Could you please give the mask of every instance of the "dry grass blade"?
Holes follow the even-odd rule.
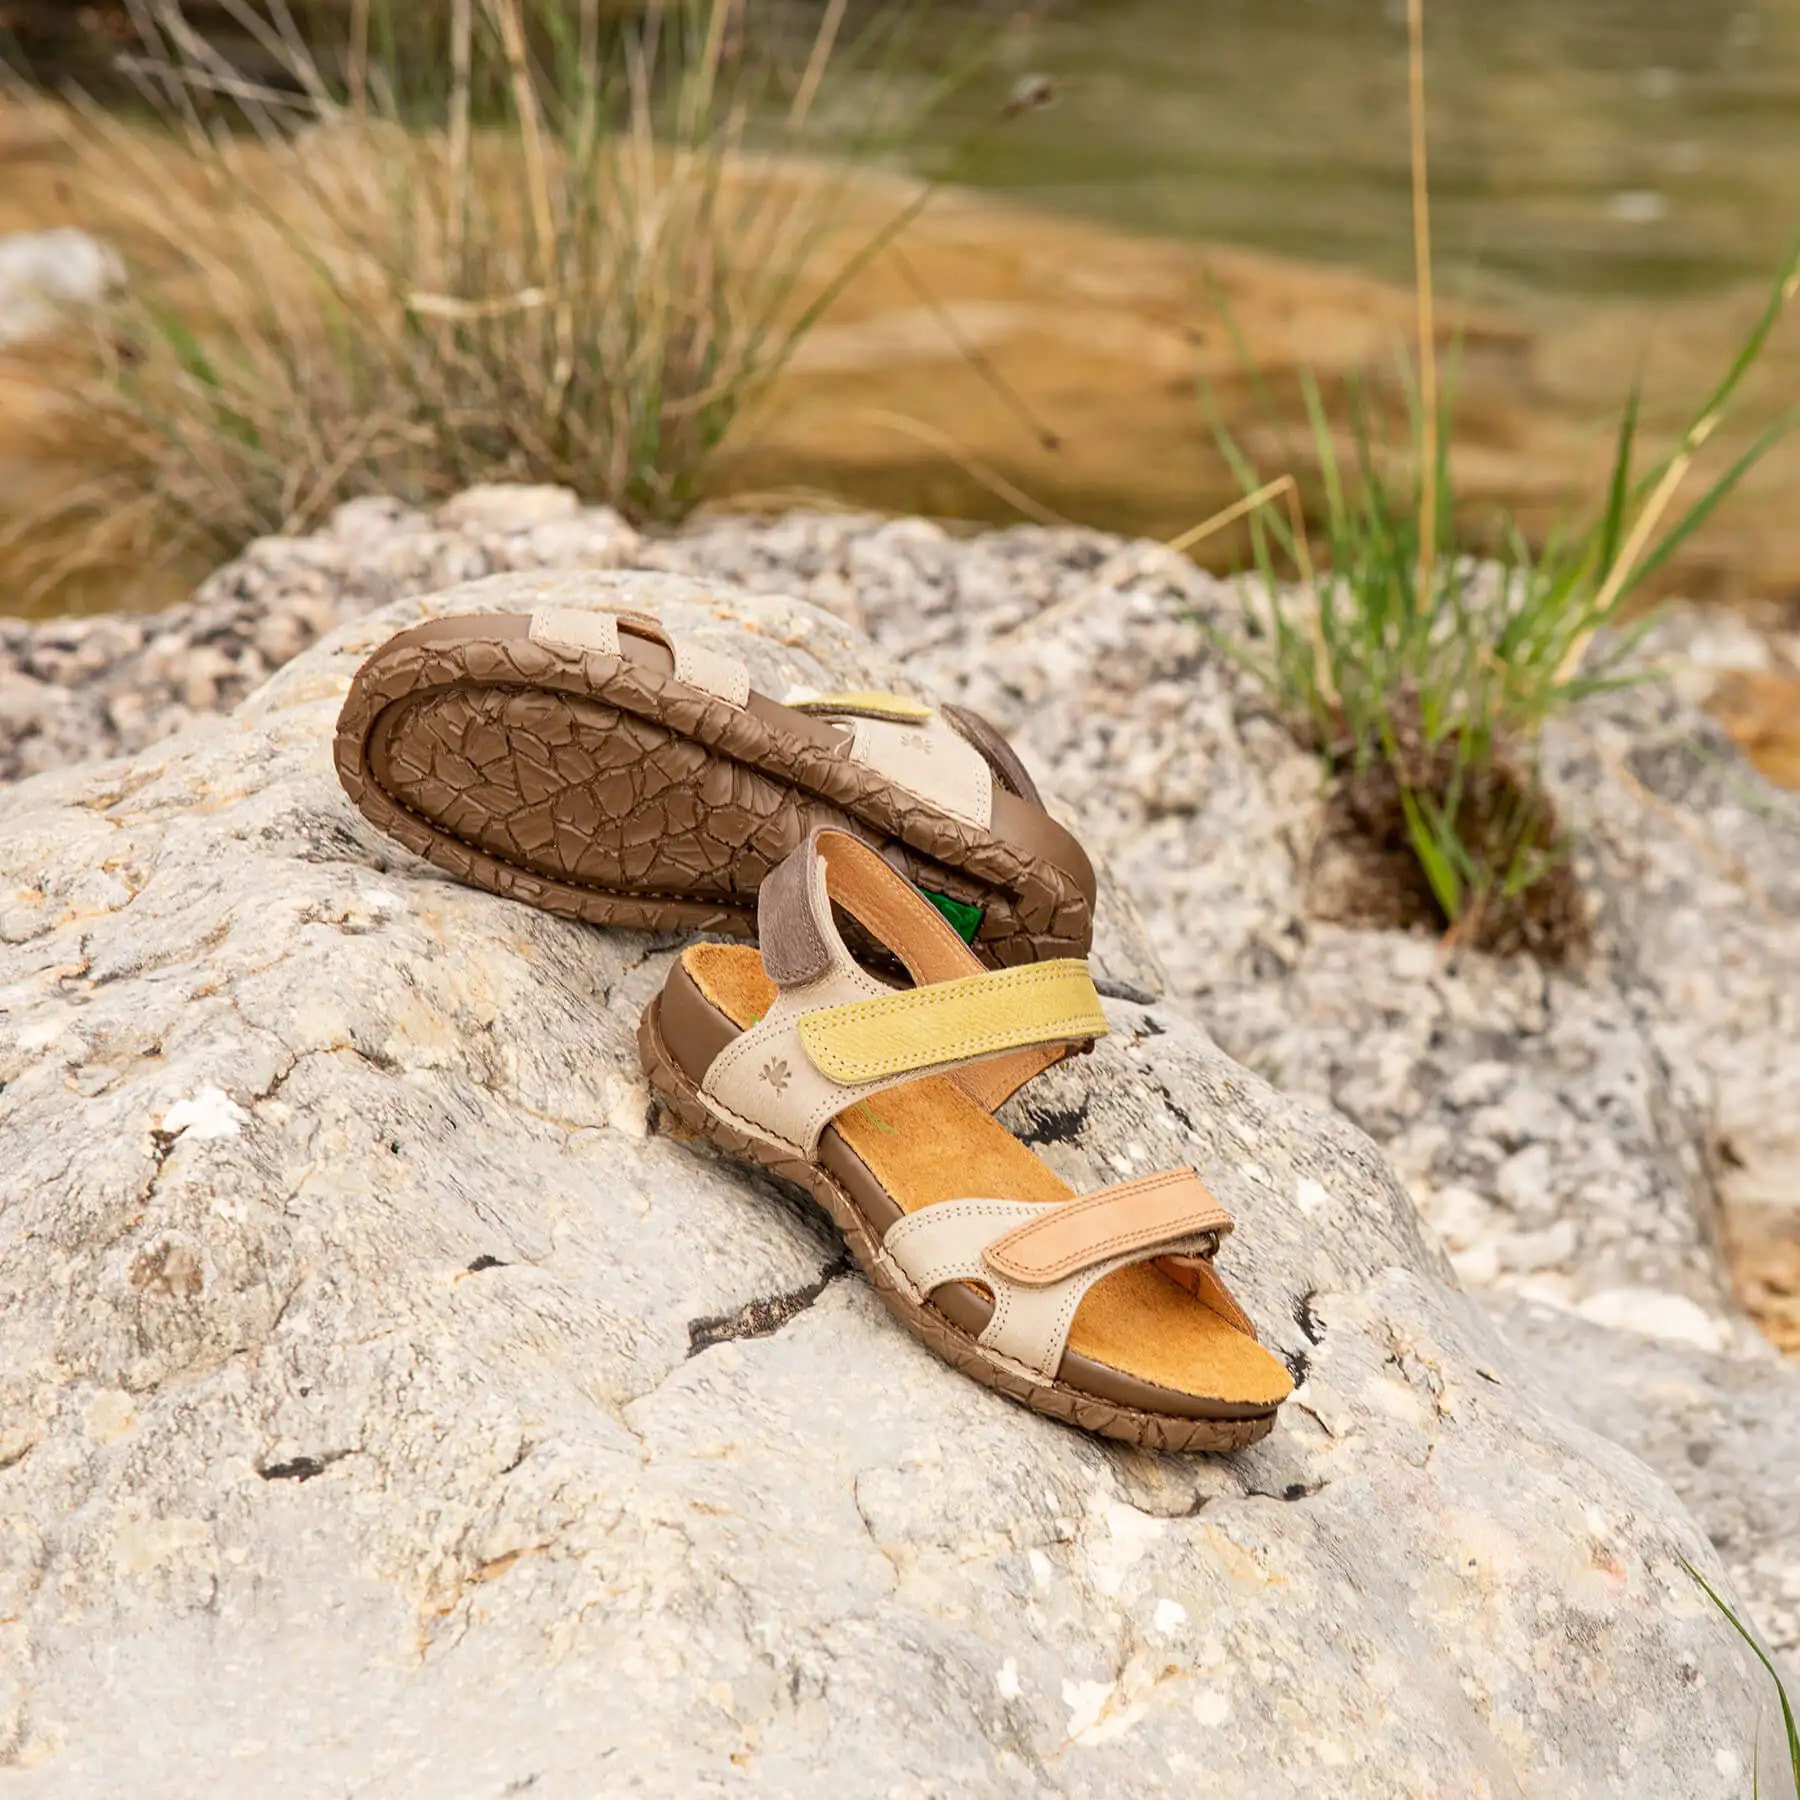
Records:
[[[1774,1684],[1784,1740],[1783,1747],[1787,1757],[1796,1800],[1800,1800],[1800,1723],[1782,1677],[1758,1638],[1724,1599],[1683,1556],[1682,1564],[1687,1573],[1752,1653]],[[1753,1768],[1760,1770],[1760,1743],[1754,1747]],[[1753,1777],[1756,1792],[1760,1793],[1760,1773]]]
[[[454,270],[461,265],[468,221],[471,141],[471,97],[473,41],[473,0],[453,0],[450,46],[452,84],[449,106],[449,195],[445,231],[447,265]]]
[[[947,433],[925,421],[877,408],[861,409],[861,417],[927,445],[1002,502],[1035,523],[1048,527],[1070,527],[1071,521],[1039,502],[996,470],[976,458]]]
[[[370,0],[353,0],[350,33],[348,85],[350,107],[359,117],[366,116],[368,103],[368,88],[370,61]]]
[[[426,504],[480,479],[555,482],[644,519],[674,518],[693,506],[734,422],[761,397],[831,298],[929,199],[930,182],[876,228],[850,227],[862,156],[911,127],[899,81],[859,74],[865,135],[845,161],[803,157],[848,11],[827,8],[797,89],[752,0],[689,0],[603,21],[598,0],[583,0],[564,30],[520,0],[451,0],[443,29],[444,90],[414,94],[378,50],[393,34],[381,0],[356,0],[341,57],[313,58],[284,0],[224,0],[280,76],[250,81],[195,31],[172,0],[143,0],[141,59],[164,123],[123,122],[77,100],[59,115],[72,158],[94,174],[112,218],[98,222],[133,251],[130,289],[94,319],[84,368],[57,373],[46,456],[102,477],[68,481],[47,515],[30,520],[45,585],[116,556],[124,519],[137,539],[228,554],[256,534],[311,528],[344,497],[378,491]]]
[[[557,233],[536,91],[529,71],[523,26],[517,0],[488,0],[502,40],[523,158],[535,237],[535,246],[540,262],[553,255]]]
[[[1418,316],[1419,400],[1423,428],[1419,504],[1419,564],[1416,590],[1422,598],[1431,595],[1435,567],[1440,449],[1440,404],[1436,348],[1434,282],[1430,228],[1424,34],[1424,0],[1408,0],[1410,158]]]
[[[847,0],[828,0],[828,5],[810,51],[806,67],[788,115],[789,131],[798,131],[804,127],[816,98],[842,26]]]

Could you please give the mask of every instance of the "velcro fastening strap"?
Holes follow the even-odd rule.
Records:
[[[1055,1206],[990,1244],[983,1252],[983,1262],[997,1274],[1031,1289],[1051,1286],[1085,1270],[1140,1251],[1187,1249],[1195,1240],[1211,1234],[1215,1240],[1232,1230],[1231,1219],[1191,1167],[1152,1175]]]
[[[801,1017],[798,1028],[805,1049],[819,1071],[832,1080],[850,1086],[1029,1046],[1087,1041],[1106,1035],[1108,1027],[1085,963],[1072,958],[990,973],[974,974],[874,999],[824,1009]]]
[[[667,637],[674,659],[674,675],[678,681],[711,694],[737,708],[744,708],[751,690],[748,668],[739,659],[692,644],[686,638]]]
[[[925,720],[865,712],[853,714],[852,757],[900,788],[957,819],[986,832],[992,823],[994,776],[983,755],[940,718],[928,715]]]
[[[795,710],[814,715],[862,717],[920,723],[931,719],[932,709],[921,701],[889,693],[860,690],[788,702]]]
[[[620,654],[618,619],[613,613],[569,608],[540,608],[532,612],[528,635],[533,643],[569,655],[602,654],[616,656]]]
[[[741,708],[746,704],[751,690],[747,667],[737,658],[689,643],[686,638],[669,633],[654,616],[627,611],[611,612],[569,608],[539,608],[532,612],[528,635],[532,642],[567,655],[621,655],[620,625],[665,645],[672,655],[674,679]]]

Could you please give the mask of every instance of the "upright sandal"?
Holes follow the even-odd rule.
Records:
[[[1095,876],[1078,842],[1046,813],[1031,778],[1000,734],[973,712],[865,692],[787,706],[752,690],[743,662],[668,633],[655,619],[631,614],[548,607],[532,613],[450,616],[403,631],[375,652],[355,676],[334,741],[337,770],[350,799],[385,833],[452,874],[498,893],[589,923],[752,935],[760,882],[816,826],[839,826],[878,845],[923,888],[989,967],[1086,954],[1091,939]]]
[[[1216,1274],[1212,1258],[1232,1223],[1191,1168],[1147,1176],[1080,1198],[992,1113],[1031,1078],[1108,1030],[1085,966],[1074,959],[986,973],[935,908],[863,842],[830,829],[813,832],[761,886],[760,950],[706,943],[685,949],[639,1026],[640,1054],[654,1091],[669,1114],[725,1150],[806,1188],[825,1206],[888,1307],[927,1346],[964,1373],[1042,1412],[1106,1436],[1169,1450],[1235,1450],[1265,1436],[1292,1384]],[[916,986],[890,989],[851,959],[833,916],[834,904],[906,967]]]

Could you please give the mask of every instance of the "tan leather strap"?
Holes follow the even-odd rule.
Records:
[[[983,1258],[987,1268],[1027,1287],[1046,1287],[1124,1254],[1147,1251],[1205,1234],[1223,1235],[1232,1229],[1230,1217],[1190,1167],[1118,1185],[1057,1207],[987,1246]]]
[[[947,1200],[921,1207],[895,1221],[883,1236],[879,1253],[898,1289],[922,1304],[935,1289],[951,1281],[980,1281],[993,1295],[992,1315],[979,1340],[983,1346],[1048,1380],[1056,1377],[1076,1313],[1087,1294],[1107,1274],[1135,1263],[1157,1260],[1160,1267],[1180,1259],[1214,1287],[1208,1261],[1231,1222],[1189,1168],[1067,1202],[1033,1203],[994,1199]]]
[[[620,655],[620,628],[665,644],[673,657],[675,679],[741,708],[746,705],[751,691],[747,667],[737,658],[693,644],[686,637],[668,632],[654,616],[627,611],[593,611],[569,608],[539,608],[532,613],[529,634],[532,642],[570,655]]]
[[[1108,1028],[1082,963],[1049,964],[989,976],[933,906],[869,846],[840,829],[820,828],[764,880],[758,904],[764,967],[779,990],[763,1017],[720,1050],[701,1081],[700,1098],[722,1119],[811,1156],[831,1119],[863,1099],[934,1068],[989,1108],[1074,1042],[1089,1042]],[[834,901],[905,962],[919,986],[897,992],[854,962],[831,914]],[[825,1023],[809,1043],[809,1028],[822,1017]]]
[[[832,1080],[852,1084],[956,1063],[1002,1051],[1092,1041],[1106,1033],[1108,1026],[1084,962],[1066,958],[1026,967],[976,974],[811,1013],[800,1022],[800,1036],[813,1063]]]

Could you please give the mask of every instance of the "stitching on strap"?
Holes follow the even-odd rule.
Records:
[[[1050,1286],[1072,1274],[1097,1265],[1125,1252],[1137,1252],[1143,1261],[1205,1238],[1216,1240],[1232,1230],[1232,1220],[1191,1168],[1146,1177],[1087,1195],[1021,1226],[985,1247],[983,1260],[993,1272],[1029,1287]],[[1161,1220],[1122,1221],[1102,1237],[1091,1236],[1093,1226],[1172,1189],[1178,1194],[1191,1189],[1192,1198]],[[1027,1252],[1047,1240],[1066,1236],[1072,1226],[1077,1233],[1074,1243],[1050,1260],[1039,1262]]]
[[[852,1083],[968,1059],[1001,1050],[1092,1039],[1105,1035],[1108,1027],[1084,962],[1065,959],[1028,967],[967,976],[894,995],[821,1010],[800,1020],[801,1039],[815,1065],[831,1079]],[[1044,1005],[1065,994],[1060,1010],[1046,1012]]]

